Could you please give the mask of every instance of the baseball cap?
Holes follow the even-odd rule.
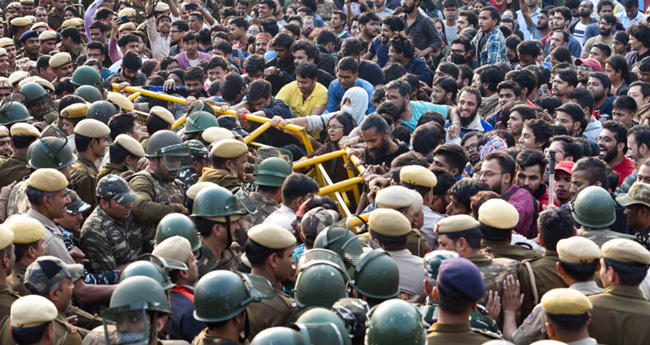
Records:
[[[650,185],[640,182],[635,182],[630,188],[627,194],[617,197],[616,200],[621,205],[626,207],[635,204],[639,204],[650,208]]]
[[[203,143],[201,141],[192,139],[194,140],[189,140],[185,143],[187,143],[190,150],[190,154],[191,154],[193,158],[204,158],[208,159],[210,154],[210,153]]]
[[[66,205],[66,212],[77,215],[86,211],[90,208],[90,205],[82,200],[74,190],[68,189],[68,195],[72,201]]]
[[[237,117],[230,115],[221,115],[218,119],[219,126],[227,129],[231,131],[237,136],[245,137],[249,134],[243,130],[242,126]]]
[[[555,170],[558,171],[562,171],[567,173],[570,174],[572,173],[572,169],[575,162],[571,161],[563,161],[561,162],[556,164],[555,166]]]
[[[574,63],[577,66],[585,65],[591,68],[596,72],[602,72],[602,67],[599,61],[596,60],[591,58],[586,58],[588,59],[576,59]]]
[[[137,199],[137,195],[133,192],[125,180],[118,176],[113,174],[106,176],[100,180],[97,186],[97,198],[102,199],[114,199],[118,203],[122,205],[128,205]]]
[[[84,275],[84,271],[83,266],[79,264],[66,264],[59,258],[52,256],[41,256],[27,268],[25,275],[25,286],[30,293],[40,295],[47,294],[55,284],[59,283],[65,278],[70,278],[73,282]]]

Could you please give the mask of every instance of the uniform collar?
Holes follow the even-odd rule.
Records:
[[[446,324],[436,323],[431,326],[428,331],[430,333],[435,331],[447,333],[462,333],[471,332],[472,330],[468,321],[467,323],[453,324]]]
[[[638,286],[613,285],[612,285],[605,289],[605,292],[615,295],[625,297],[640,299],[645,300],[645,298],[642,292]]]

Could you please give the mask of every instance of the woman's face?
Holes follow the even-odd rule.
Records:
[[[331,119],[329,123],[328,128],[327,128],[330,141],[334,142],[338,142],[344,135],[344,127],[340,122],[335,119]]]
[[[64,20],[66,20],[71,19],[75,17],[73,12],[71,11],[65,11],[64,16]]]
[[[627,46],[617,40],[614,40],[613,43],[614,53],[617,55],[625,56],[627,52]]]
[[[435,24],[436,28],[438,31],[439,32],[445,32],[443,31],[444,29],[443,25],[441,21],[437,21],[433,24]]]

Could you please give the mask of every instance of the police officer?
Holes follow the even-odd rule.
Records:
[[[331,308],[334,303],[340,299],[348,297],[346,289],[346,282],[345,265],[340,257],[333,252],[322,249],[315,249],[306,252],[301,256],[298,264],[294,295],[296,303],[302,308],[319,306],[320,307]]]
[[[83,338],[88,331],[84,329],[73,326],[66,319],[65,311],[70,304],[73,290],[73,282],[83,275],[83,266],[75,264],[66,264],[58,258],[51,256],[42,256],[28,266],[25,276],[25,286],[30,293],[34,295],[39,295],[48,299],[54,303],[58,311],[56,319],[54,321],[54,331],[56,339],[62,339],[62,344],[81,344]]]
[[[13,242],[14,244],[15,262],[7,281],[11,285],[12,289],[22,296],[29,294],[24,285],[24,278],[27,267],[39,257],[43,255],[45,247],[44,240],[45,230],[41,224],[36,220],[23,215],[15,215],[6,221],[4,225],[13,232],[14,236]]]
[[[405,301],[396,299],[384,302],[371,311],[370,313],[365,340],[365,344],[375,344],[379,345],[401,343],[407,344],[422,345],[427,344],[426,331],[422,322],[421,316],[416,307]],[[394,316],[399,315],[399,317]]]
[[[72,59],[71,55],[66,52],[58,52],[53,55],[49,60],[49,64],[56,76],[56,77],[52,82],[53,85],[56,85],[57,83],[65,78],[72,77],[73,72]]]
[[[173,236],[179,236],[183,237],[189,241],[193,252],[197,254],[201,246],[201,242],[194,222],[187,216],[179,213],[171,213],[164,217],[158,224],[156,229],[155,240],[156,244],[162,243],[164,240]]]
[[[586,296],[579,292],[571,289],[555,289],[550,291],[543,297],[541,302],[544,309],[546,320],[546,327],[549,333],[550,339],[568,343],[577,343],[588,345],[596,345],[598,341],[588,336],[587,327],[591,318],[590,312],[593,308],[592,304]]]
[[[187,189],[186,193],[185,204],[184,204],[191,214],[193,210],[193,206],[196,196],[199,192],[205,188],[210,187],[219,186],[212,182],[198,182],[194,184],[194,185]]]
[[[86,118],[86,116],[88,109],[88,105],[84,103],[75,103],[66,107],[60,112],[59,117],[59,121],[61,122],[63,130],[67,136],[68,140],[72,145],[73,151],[76,147],[74,129],[79,122]]]
[[[185,130],[185,140],[195,139],[197,140],[201,138],[201,135],[203,131],[211,127],[220,126],[215,116],[205,111],[198,111],[190,114],[187,119]]]
[[[593,241],[601,247],[606,242],[612,239],[618,238],[633,239],[633,236],[612,231],[608,228],[616,221],[616,206],[614,200],[610,197],[608,199],[604,197],[610,194],[604,188],[597,186],[591,186],[581,189],[569,204],[569,208],[575,221],[581,227],[578,230],[578,235],[583,236]]]
[[[11,273],[15,260],[14,247],[12,243],[14,236],[13,232],[3,225],[0,225],[0,307],[0,319],[3,319],[9,315],[11,305],[21,296],[11,289],[11,285],[7,280],[7,276]]]
[[[635,182],[631,187],[626,195],[621,196],[616,199],[618,203],[627,208],[627,213],[628,223],[631,228],[637,229],[635,236],[638,242],[642,244],[646,249],[650,250],[650,185],[640,182]]]
[[[186,190],[196,183],[197,183],[202,174],[204,168],[209,167],[209,157],[210,153],[202,142],[198,140],[192,139],[192,140],[185,141],[189,148],[193,163],[193,166],[188,169],[183,170],[179,172],[178,179],[182,181],[185,185]]]
[[[256,304],[265,299],[273,299],[273,288],[267,279],[262,277],[227,271],[213,271],[201,278],[196,286],[194,299],[195,305],[194,317],[198,320],[204,322],[208,325],[193,341],[193,345],[223,344],[228,345],[244,343],[244,339],[239,338],[242,332],[248,332],[245,325],[250,321],[249,316],[250,312],[248,308],[252,303]],[[214,309],[215,305],[222,306]],[[249,335],[245,333],[245,338]]]
[[[437,200],[434,200],[433,188],[437,185],[437,179],[434,173],[430,170],[424,167],[416,165],[403,166],[400,170],[400,179],[401,185],[415,191],[421,195],[423,199],[423,214],[424,220],[419,230],[421,234],[426,240],[430,248],[436,249],[438,245],[437,240],[437,235],[434,229],[435,224],[443,217],[432,210],[433,204]]]
[[[147,134],[141,138],[141,143],[146,152],[148,149],[148,145],[150,137],[158,131],[163,130],[170,130],[175,121],[174,115],[168,110],[160,106],[155,106],[151,108],[151,109],[147,118],[146,129],[147,127]]]
[[[373,210],[370,214],[368,224],[370,231],[370,235],[394,260],[398,264],[400,275],[400,289],[403,293],[407,294],[409,299],[413,298],[417,296],[417,300],[424,300],[426,294],[423,283],[425,276],[424,264],[422,258],[414,255],[406,248],[408,237],[408,233],[411,232],[411,225],[406,217],[399,212],[391,209],[380,209]]]
[[[12,153],[13,152],[10,141],[11,139],[9,129],[5,126],[0,126],[0,159],[3,159],[9,157]]]
[[[201,190],[196,197],[192,215],[201,238],[200,259],[198,263],[199,276],[203,276],[213,270],[223,269],[235,271],[239,268],[240,260],[231,248],[233,241],[233,235],[239,228],[237,221],[244,212],[237,198],[225,188],[215,185]]]
[[[495,258],[508,258],[520,261],[527,259],[540,258],[541,254],[533,250],[526,249],[521,246],[511,244],[512,232],[519,220],[519,214],[513,205],[502,199],[490,199],[481,205],[478,211],[479,229],[482,235],[481,248],[489,247]]]
[[[71,167],[71,172],[70,187],[77,192],[80,198],[93,207],[97,205],[96,195],[97,181],[96,177],[99,172],[94,162],[104,156],[107,144],[107,139],[110,133],[109,127],[98,120],[90,119],[85,119],[78,123],[74,128],[75,138],[75,145],[78,152],[78,160]]]
[[[273,285],[274,297],[270,300],[261,300],[263,301],[249,305],[250,319],[250,339],[266,328],[284,325],[295,310],[295,302],[283,292],[281,283],[292,276],[292,266],[295,262],[293,255],[293,250],[296,240],[292,233],[277,225],[263,224],[254,226],[249,232],[249,240],[246,246],[246,254],[252,266],[252,275],[266,278]]]
[[[397,297],[400,293],[400,272],[398,266],[388,253],[382,249],[376,248],[367,253],[360,254],[356,263],[350,268],[350,278],[349,282],[353,290],[351,295],[364,301],[372,308],[387,300]],[[353,238],[343,250],[346,251],[346,256],[350,256],[351,249],[350,245],[357,239]]]
[[[305,213],[300,222],[300,236],[303,244],[296,247],[297,250],[302,247],[301,253],[307,250],[313,249],[314,242],[319,233],[328,227],[339,221],[339,215],[337,211],[324,209],[322,206],[318,206]]]
[[[35,122],[43,122],[47,125],[55,122],[58,118],[58,114],[53,109],[52,104],[52,100],[46,90],[40,85],[34,82],[23,85],[18,92],[24,97],[24,101],[22,102],[28,109]],[[52,64],[52,59],[50,59],[50,64]]]
[[[235,139],[235,136],[232,131],[222,127],[210,127],[202,132],[201,136],[201,140],[208,146],[224,139]]]
[[[262,161],[256,168],[253,174],[255,178],[254,184],[258,187],[257,191],[251,193],[249,197],[251,201],[257,209],[257,213],[244,215],[239,221],[241,229],[235,236],[238,243],[244,245],[247,238],[246,234],[248,230],[257,224],[261,224],[267,217],[278,209],[282,200],[282,186],[285,180],[292,172],[291,165],[283,159],[276,157],[271,157]],[[224,129],[218,127],[214,129]],[[232,135],[231,131],[226,131]],[[203,134],[206,135],[207,131]]]
[[[89,106],[88,111],[86,115],[87,118],[95,119],[103,123],[107,124],[112,117],[118,113],[118,108],[112,103],[108,101],[104,100],[96,101]],[[84,93],[81,87],[74,92],[81,94],[80,95]],[[93,69],[93,71],[97,71]],[[97,89],[94,90],[97,91]]]
[[[517,274],[520,263],[516,260],[505,258],[491,258],[480,252],[480,248],[481,234],[478,228],[479,224],[475,219],[467,215],[456,215],[445,218],[438,223],[438,239],[441,249],[454,251],[458,253],[460,257],[468,259],[478,267],[483,278],[484,285],[491,294],[501,294],[503,290],[503,284],[504,278],[509,275],[513,276]]]
[[[153,247],[151,243],[154,233],[146,234],[142,232],[142,227],[136,222],[131,214],[133,203],[137,196],[123,179],[116,175],[108,175],[101,180],[97,187],[97,198],[100,204],[89,216],[83,225],[80,242],[80,246],[89,259],[89,265],[92,272],[99,273],[120,269],[126,265],[136,260],[144,252],[149,252]]]
[[[80,85],[75,91],[75,95],[79,96],[87,102],[91,104],[95,102],[104,100],[102,93],[96,87],[89,85]],[[78,71],[84,67],[90,67],[88,66],[82,66],[77,69],[73,75],[73,80]],[[95,69],[91,67],[91,68],[96,74],[97,72]],[[101,121],[107,124],[109,121]],[[83,70],[89,71],[87,68]]]
[[[105,176],[112,174],[120,176],[128,171],[135,171],[140,158],[145,156],[144,150],[139,142],[131,136],[124,134],[119,134],[109,148],[110,161],[99,171],[95,180],[100,181]]]
[[[205,168],[199,182],[212,182],[232,191],[233,190],[240,187],[244,177],[244,172],[249,166],[247,155],[248,151],[246,144],[235,139],[225,139],[216,143],[211,150],[212,158],[212,164],[210,168]]]
[[[10,157],[0,160],[0,171],[3,171],[0,175],[0,188],[8,185],[15,181],[21,180],[26,176],[30,174],[27,161],[27,152],[30,145],[32,143],[40,137],[39,131],[32,125],[25,123],[16,123],[11,128],[11,138],[10,143],[14,150]]]
[[[49,300],[39,295],[31,295],[20,298],[12,305],[11,312],[10,332],[13,339],[18,345],[25,345],[34,344],[33,340],[37,339],[36,343],[49,344],[53,344],[55,339],[54,326],[53,321],[57,318],[58,312],[55,305]]]
[[[52,30],[47,30],[39,33],[40,48],[39,53],[42,55],[50,55],[55,48],[57,37],[57,33]]]

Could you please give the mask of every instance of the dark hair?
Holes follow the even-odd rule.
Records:
[[[600,49],[604,56],[609,56],[611,55],[611,49],[607,44],[601,43],[596,43],[591,47],[594,48],[594,47]]]
[[[582,115],[582,119],[580,120],[582,124],[582,129],[586,128],[587,122],[588,124],[587,117],[592,115],[595,105],[595,101],[593,95],[590,91],[585,88],[576,88],[570,92],[567,96],[569,100],[575,101],[581,109],[585,107],[589,108],[589,113],[585,114],[583,110]],[[567,103],[561,107],[556,109],[556,111],[563,107],[564,107],[571,103]]]
[[[451,169],[457,168],[459,172],[462,172],[469,159],[468,155],[463,147],[457,144],[451,143],[447,143],[436,147],[433,153],[434,156],[439,155],[443,156],[449,164]]]
[[[514,82],[519,85],[522,90],[522,92],[525,87],[527,89],[526,96],[527,97],[531,94],[536,87],[537,83],[537,79],[533,73],[533,72],[527,69],[521,69],[517,70],[513,70],[509,72],[505,75],[506,80],[510,80]]]
[[[511,35],[506,38],[506,47],[511,49],[517,54],[519,44],[522,43],[522,39],[518,36],[516,35]],[[518,56],[517,59],[518,61]]]
[[[177,58],[169,56],[166,56],[162,58],[160,64],[161,70],[166,70],[170,63],[175,62],[178,64]]]
[[[616,97],[616,98],[613,103],[613,109],[620,109],[628,111],[633,114],[636,113],[637,109],[637,104],[635,100],[631,97],[629,96],[623,95]]]
[[[279,28],[276,20],[270,18],[266,18],[268,19],[264,19],[261,23],[261,26],[263,31],[269,33],[272,37],[276,37],[279,31]]]
[[[437,149],[444,138],[444,129],[442,129],[434,122],[429,122],[422,125],[416,127],[416,128],[412,135],[412,140],[411,144],[413,151],[417,152],[426,157],[433,151]]]
[[[459,203],[463,205],[468,211],[471,209],[471,197],[475,195],[480,191],[485,191],[489,190],[489,186],[475,179],[461,179],[452,186],[448,191],[449,194],[457,199]]]
[[[389,83],[384,87],[386,91],[389,90],[393,89],[397,89],[402,97],[404,97],[411,94],[412,90],[410,84],[402,80],[394,80]]]
[[[114,143],[109,146],[110,162],[116,164],[122,164],[126,159],[128,157],[136,158],[136,157],[119,144],[114,142]]]
[[[457,35],[451,42],[450,46],[454,44],[461,44],[463,45],[465,50],[472,53],[473,49],[470,39],[464,36],[460,35]]]
[[[604,90],[605,89],[611,90],[611,80],[609,76],[605,73],[601,72],[591,72],[589,75],[590,78],[594,78],[599,79],[599,80],[603,86]],[[606,93],[609,94],[609,92]]]
[[[529,40],[525,40],[520,43],[517,47],[517,52],[518,56],[525,55],[535,58],[544,52],[538,41]],[[565,31],[564,33],[567,37],[565,37],[568,42],[568,34]],[[557,32],[559,31],[554,31]]]
[[[284,202],[288,203],[292,202],[298,198],[307,196],[310,193],[314,193],[318,192],[319,188],[317,183],[312,179],[307,176],[302,174],[295,173],[288,176],[285,180],[282,187],[282,193]]]
[[[393,237],[380,234],[374,230],[370,229],[371,237],[381,243],[382,247],[386,250],[392,250],[390,251],[400,250],[406,248],[408,241],[408,234],[396,237]]]
[[[213,68],[220,67],[222,68],[224,72],[228,72],[228,64],[226,60],[223,57],[219,56],[214,56],[212,57],[211,57],[207,64],[205,66],[205,71],[206,71]]]
[[[634,139],[638,146],[645,144],[650,149],[650,126],[646,125],[638,125],[632,127],[628,132],[628,136],[634,136]]]
[[[443,62],[439,64],[437,69],[441,71],[455,79],[458,79],[460,71],[458,66],[450,62]]]
[[[539,233],[544,242],[544,247],[548,250],[555,251],[558,242],[562,239],[569,238],[574,235],[574,222],[570,211],[566,209],[551,207],[551,208],[539,213],[538,220],[538,225]]]
[[[382,69],[384,76],[384,78],[386,83],[399,79],[407,73],[406,67],[398,63],[392,63],[387,65]]]
[[[301,32],[300,28],[301,27],[297,25],[292,23],[288,23],[288,24],[283,25],[283,29],[285,29],[289,31],[293,35],[297,37],[299,37]]]
[[[325,45],[331,43],[336,43],[337,41],[337,36],[333,31],[329,30],[323,30],[318,33],[318,34],[316,38],[316,43],[320,45]]]
[[[650,48],[650,28],[648,25],[641,23],[637,23],[632,25],[627,29],[627,35],[632,36],[637,40],[638,40],[642,43],[645,48]]]
[[[586,312],[581,314],[554,314],[546,312],[545,315],[548,320],[551,323],[558,334],[573,333],[578,332],[584,328],[585,330],[590,320],[590,314]]]
[[[582,171],[586,172],[585,177],[588,181],[589,185],[593,185],[597,182],[601,182],[601,187],[608,190],[609,186],[607,176],[607,166],[605,162],[597,158],[593,157],[583,157],[577,161],[574,165],[572,169],[573,172],[578,171]]]
[[[489,11],[491,17],[494,21],[496,18],[497,22],[497,26],[498,26],[501,20],[501,14],[497,8],[492,6],[487,6],[480,9],[479,13],[483,11]]]
[[[568,63],[572,63],[573,61],[572,56],[570,50],[566,47],[560,46],[562,47],[556,47],[551,53],[552,57],[553,57],[561,63],[564,62]]]
[[[500,150],[496,150],[498,151],[493,151],[489,153],[485,156],[483,161],[497,160],[502,171],[504,173],[510,174],[511,177],[514,181],[515,175],[515,161],[513,157],[504,151]]]
[[[478,228],[469,229],[457,232],[447,233],[444,234],[455,244],[460,238],[465,238],[468,244],[471,249],[480,249],[481,233]]]
[[[138,38],[136,35],[132,34],[128,34],[120,38],[117,43],[120,48],[123,48],[130,43],[135,42],[139,42]]]
[[[345,57],[339,61],[338,68],[338,70],[349,71],[353,73],[358,73],[358,64],[354,58],[350,57]]]
[[[376,14],[372,11],[368,11],[370,12],[365,12],[360,15],[358,21],[359,21],[359,25],[365,25],[374,20],[374,21],[381,22],[381,18]]]
[[[334,10],[333,12],[332,10],[332,15],[338,15],[341,21],[347,22],[347,16],[344,11],[338,10]]]
[[[115,14],[111,9],[105,8],[99,8],[95,14],[95,20],[98,21],[106,19],[111,15],[115,15]]]
[[[79,31],[76,27],[67,27],[61,31],[61,40],[69,38],[76,44],[80,44],[81,42],[81,35]]]
[[[439,196],[445,196],[450,188],[457,182],[454,176],[450,174],[447,170],[437,167],[432,167],[430,170],[433,172],[437,179],[436,186],[433,187],[433,194]]]
[[[214,50],[220,50],[223,54],[228,55],[232,54],[232,44],[229,42],[225,40],[218,40],[214,46]]]
[[[602,128],[610,131],[614,133],[617,144],[624,143],[624,147],[623,152],[627,152],[627,140],[628,130],[626,126],[617,121],[609,120],[602,123]]]
[[[147,132],[149,136],[150,136],[157,132],[158,131],[167,129],[171,125],[165,121],[161,118],[157,116],[149,116],[147,117],[146,128]]]
[[[628,85],[631,81],[631,77],[629,72],[628,65],[624,58],[618,55],[612,55],[604,62],[608,65],[616,72],[621,72],[621,79],[625,81]]]
[[[271,83],[263,79],[259,79],[252,82],[249,86],[246,94],[248,102],[254,102],[260,99],[265,99],[271,96],[271,92],[272,88]]]
[[[566,68],[562,69],[559,69],[556,73],[557,76],[562,80],[568,83],[568,85],[575,87],[579,84],[578,76],[576,70],[572,68]]]
[[[264,58],[260,55],[256,54],[251,54],[245,61],[243,67],[244,67],[244,71],[248,74],[260,71],[264,71],[265,67],[265,62]]]
[[[241,17],[236,17],[229,19],[228,23],[234,25],[238,27],[244,28],[244,30],[248,30],[249,26],[249,24],[247,20]]]
[[[98,20],[95,20],[89,27],[89,29],[99,29],[101,33],[102,32],[106,32],[108,29],[106,25],[102,22]]]
[[[405,35],[401,34],[393,35],[387,44],[394,49],[396,53],[403,53],[404,57],[410,59],[412,58],[414,54],[415,48],[412,42]]]
[[[596,272],[596,269],[600,261],[597,259],[584,263],[574,263],[566,262],[561,259],[559,261],[565,272],[571,279],[580,282],[585,282],[593,280]]]
[[[528,127],[532,131],[535,136],[535,143],[544,143],[543,149],[544,148],[548,147],[549,143],[549,139],[553,136],[553,129],[552,125],[545,121],[540,119],[529,119],[524,122],[524,127]]]
[[[377,133],[384,133],[390,130],[389,126],[385,119],[381,116],[376,114],[367,115],[361,123],[360,126],[361,131],[366,131],[374,127]]]
[[[122,113],[114,115],[110,118],[108,122],[108,126],[110,130],[110,136],[113,141],[118,135],[123,134],[130,133],[134,128],[134,123],[137,118],[134,114],[130,113]]]
[[[643,98],[649,97],[650,95],[650,83],[649,83],[642,81],[636,81],[634,82],[633,82],[629,85],[628,90],[632,88],[632,87],[639,86],[641,92],[643,96]]]
[[[448,77],[444,77],[446,78],[439,78],[435,80],[434,79],[433,85],[441,87],[446,93],[451,93],[452,97],[450,99],[455,100],[457,96],[458,86],[458,85],[455,79]]]
[[[555,113],[556,108],[560,107],[562,105],[562,101],[557,96],[547,95],[548,96],[543,96],[539,98],[535,101],[539,107],[548,111],[551,115]]]
[[[320,53],[318,47],[312,42],[308,40],[297,40],[292,43],[291,49],[292,53],[303,50],[308,59],[313,59],[316,64],[320,61],[319,55]]]
[[[140,56],[136,53],[132,51],[127,51],[124,55],[124,56],[122,60],[122,64],[123,68],[132,69],[130,70],[138,71],[142,66],[142,60]]]
[[[548,162],[545,157],[544,153],[538,150],[524,149],[517,155],[516,162],[518,168],[523,170],[529,167],[537,165],[540,172],[540,176],[543,176]]]
[[[467,92],[472,94],[475,96],[477,103],[477,105],[479,108],[482,102],[482,98],[481,94],[479,90],[475,88],[470,86],[465,86],[467,87],[463,87],[458,94],[458,98],[459,97],[461,96],[463,92]]]
[[[243,78],[237,73],[232,72],[227,74],[221,84],[221,95],[223,99],[229,102],[234,101],[241,92],[241,88],[246,88],[246,84]]]
[[[318,67],[316,64],[309,62],[304,62],[297,67],[295,71],[295,75],[304,78],[314,79],[318,77]]]
[[[559,135],[553,136],[550,140],[550,142],[561,142],[565,156],[572,156],[574,161],[579,160],[583,155],[583,151],[581,146],[573,137],[566,135]]]
[[[604,257],[605,268],[611,268],[615,271],[618,276],[620,285],[633,286],[637,286],[641,284],[645,278],[647,274],[648,269],[648,265],[634,262],[625,262]]]
[[[459,17],[463,16],[466,17],[469,25],[474,27],[474,28],[478,27],[478,15],[472,11],[464,10],[459,12]]]
[[[503,71],[499,68],[495,66],[491,65],[485,65],[478,68],[475,73],[479,75],[481,84],[488,84],[487,89],[496,93],[499,82],[503,81],[504,75]]]
[[[396,32],[403,31],[405,28],[405,23],[403,19],[401,17],[397,16],[392,16],[392,15],[384,18],[382,22],[382,27],[388,27],[391,31]]]

